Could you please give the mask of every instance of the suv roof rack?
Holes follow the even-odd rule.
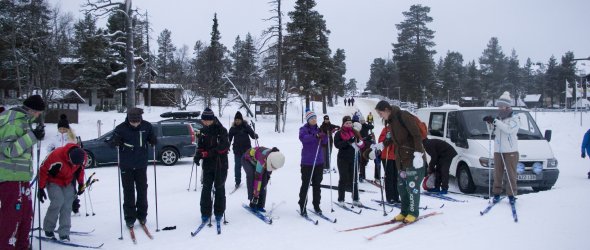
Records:
[[[184,118],[196,118],[200,116],[201,112],[199,111],[184,111],[182,112],[166,112],[161,114],[160,117],[165,118],[179,119]]]

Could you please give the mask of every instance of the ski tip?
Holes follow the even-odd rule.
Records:
[[[272,218],[271,220],[270,218],[269,224],[272,224],[273,222]]]
[[[337,219],[335,218],[333,222],[333,223],[337,223]]]
[[[314,224],[314,225],[318,225],[319,224],[319,220],[316,220]]]
[[[481,211],[480,210],[480,215],[483,216],[485,214]]]

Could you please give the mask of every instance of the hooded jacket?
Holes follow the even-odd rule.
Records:
[[[387,120],[387,124],[392,132],[392,136],[396,158],[396,165],[399,171],[404,171],[408,166],[412,166],[413,162],[413,152],[419,152],[424,153],[425,151],[422,142],[422,138],[420,130],[413,117],[409,112],[400,110],[398,106],[392,106],[392,111]],[[423,155],[424,162],[426,162],[425,156]]]
[[[123,144],[119,148],[120,157],[119,162],[119,166],[122,170],[131,169],[137,169],[146,168],[148,163],[148,146],[152,146],[156,144],[156,136],[152,124],[144,120],[136,127],[133,127],[129,122],[127,118],[126,120],[115,128],[112,140],[115,144],[119,142]]]
[[[233,125],[230,129],[228,134],[228,138],[230,145],[233,139],[233,145],[232,149],[236,155],[242,155],[247,150],[251,147],[251,143],[250,138],[255,139],[255,134],[251,126],[246,123],[243,119],[241,125]]]
[[[32,162],[32,146],[38,142],[32,130],[31,124],[33,119],[22,107],[17,107],[0,113],[0,182],[9,181],[30,181],[33,175]]]
[[[488,123],[488,129],[492,129],[495,136],[494,141],[494,152],[501,153],[518,152],[518,139],[517,134],[520,127],[517,119],[511,115],[504,119],[495,119],[493,123],[494,128]]]
[[[48,155],[41,165],[40,170],[39,188],[45,188],[48,183],[53,183],[63,187],[69,185],[75,177],[81,187],[84,183],[84,166],[87,161],[87,156],[85,156],[83,163],[79,165],[75,165],[70,162],[68,152],[72,149],[78,147],[77,144],[69,143],[62,147],[58,147]],[[57,163],[62,164],[56,176],[51,176],[49,173],[50,168]]]
[[[218,167],[226,169],[228,168],[228,159],[227,155],[229,150],[228,131],[220,124],[220,122],[216,119],[212,125],[204,127],[200,130],[201,134],[199,137],[197,152],[201,153],[206,152],[207,156],[202,158],[203,160],[203,169],[213,170]]]
[[[301,127],[299,131],[299,139],[302,143],[303,148],[301,154],[301,165],[311,167],[315,164],[316,166],[324,164],[324,156],[323,147],[319,147],[320,143],[323,145],[327,145],[328,141],[327,135],[320,138],[316,137],[321,131],[317,125],[312,126],[308,123],[307,123]]]

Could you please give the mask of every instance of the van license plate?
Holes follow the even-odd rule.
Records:
[[[518,175],[517,178],[519,180],[523,180],[527,181],[536,180],[537,175]]]

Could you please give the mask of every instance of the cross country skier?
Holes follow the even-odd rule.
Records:
[[[305,115],[306,122],[299,130],[299,139],[303,146],[301,154],[301,177],[302,183],[300,188],[298,205],[299,204],[301,214],[303,215],[307,214],[306,208],[307,198],[307,194],[311,178],[312,194],[312,202],[314,209],[317,213],[321,213],[322,211],[320,207],[321,193],[321,184],[323,177],[323,173],[322,169],[324,164],[324,155],[322,145],[326,145],[328,142],[328,136],[320,130],[317,124],[317,117],[314,111],[307,111]]]
[[[203,161],[203,186],[200,201],[202,223],[210,219],[212,214],[212,209],[217,222],[221,221],[226,208],[225,185],[228,169],[228,158],[229,144],[227,131],[215,116],[213,112],[210,108],[206,108],[201,115],[201,120],[205,126],[200,131],[198,146],[194,161],[199,166],[201,158]],[[211,193],[215,186],[214,199],[214,205],[212,200]]]
[[[380,134],[378,141],[379,143],[375,145],[375,149],[381,152],[380,158],[382,159],[382,163],[384,167],[384,181],[383,185],[385,192],[386,201],[389,203],[400,203],[398,188],[398,172],[396,166],[396,160],[394,147],[393,142],[393,136],[390,132],[390,128],[387,123],[386,123]]]
[[[275,147],[271,148],[261,147],[254,147],[247,150],[243,155],[241,159],[241,162],[246,174],[246,181],[248,192],[248,199],[250,202],[250,207],[254,209],[258,209],[259,211],[266,212],[264,209],[266,201],[266,187],[272,173],[283,166],[285,161],[285,156]]]
[[[334,137],[334,141],[335,147],[339,149],[337,157],[337,161],[339,177],[338,190],[338,203],[344,207],[345,191],[349,189],[352,190],[353,206],[359,206],[363,205],[359,202],[358,185],[354,185],[354,191],[353,188],[353,183],[356,177],[354,174],[355,170],[355,164],[358,164],[358,158],[358,154],[363,146],[363,142],[358,131],[353,130],[352,125],[352,120],[350,116],[344,116],[342,120],[342,125],[341,130],[336,133]],[[357,162],[355,163],[356,158]]]
[[[47,237],[55,238],[54,231],[59,217],[59,227],[57,231],[60,240],[65,241],[70,241],[69,237],[71,226],[71,221],[72,203],[77,195],[83,194],[85,188],[84,183],[84,164],[88,158],[85,151],[76,144],[72,143],[68,143],[62,147],[59,147],[52,151],[43,162],[40,168],[39,188],[38,197],[39,201],[43,203],[49,196],[50,203],[43,222],[43,229]],[[78,186],[77,192],[73,184],[73,180],[77,181]],[[47,196],[45,191],[47,187]]]
[[[328,144],[322,146],[324,153],[324,168],[323,172],[327,174],[329,170],[330,172],[331,160],[331,155],[333,144],[333,138],[332,134],[340,129],[340,126],[335,125],[330,123],[330,119],[328,115],[324,115],[322,125],[320,126],[320,130],[328,136]]]
[[[251,126],[244,120],[242,115],[240,111],[237,111],[235,115],[233,124],[229,131],[228,135],[229,145],[234,141],[233,146],[234,159],[235,183],[235,188],[239,188],[241,181],[241,159],[243,155],[247,149],[251,148],[251,143],[250,138],[254,139],[258,139],[258,135],[254,132]]]

